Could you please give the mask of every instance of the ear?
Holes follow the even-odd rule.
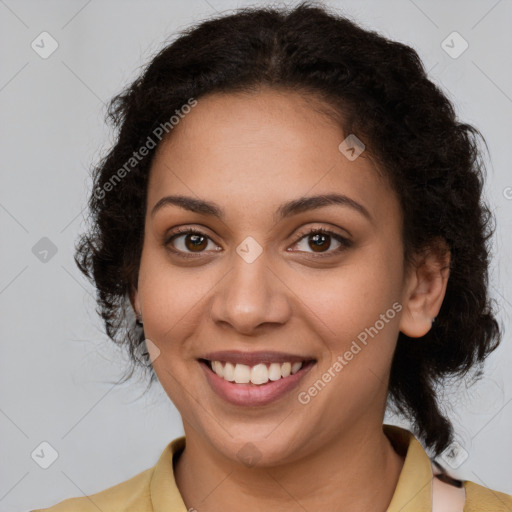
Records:
[[[132,285],[130,288],[129,298],[133,309],[134,309],[135,314],[141,313],[141,309],[140,305],[139,298],[138,290]]]
[[[433,320],[439,312],[445,295],[449,275],[450,259],[450,252],[445,240],[439,239],[424,251],[415,255],[406,275],[403,302],[403,312],[400,322],[400,331],[406,335],[414,338],[423,336],[431,329]]]

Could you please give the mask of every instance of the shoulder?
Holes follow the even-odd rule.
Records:
[[[31,512],[145,512],[178,510],[182,512],[186,509],[176,484],[173,469],[173,462],[185,447],[186,437],[182,436],[170,442],[162,452],[158,461],[154,466],[143,471],[129,479],[94,494],[80,497],[69,498],[56,504],[49,508],[33,510]]]
[[[34,510],[30,512],[98,512],[98,510],[105,512],[126,512],[136,510],[139,512],[152,512],[153,510],[151,503],[150,490],[150,484],[154,468],[152,467],[123,482],[91,495],[66,499],[49,508]]]
[[[466,503],[464,508],[464,512],[477,512],[484,510],[487,512],[508,512],[512,511],[512,495],[500,492],[475,483],[466,479],[463,483],[466,493]]]

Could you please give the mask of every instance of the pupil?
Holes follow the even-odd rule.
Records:
[[[312,246],[313,250],[317,251],[318,253],[317,249],[322,248],[329,248],[330,244],[330,243],[324,246],[326,240],[329,235],[327,235],[319,233],[312,236],[313,242],[314,240],[314,245]]]
[[[195,234],[192,234],[188,235],[187,240],[192,242],[193,243],[192,248],[197,249],[197,248],[202,249],[201,245],[204,245],[204,241],[205,237]],[[192,247],[187,247],[190,249]],[[203,239],[202,243],[201,239]]]

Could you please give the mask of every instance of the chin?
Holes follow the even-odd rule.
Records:
[[[215,446],[218,451],[228,458],[247,467],[256,467],[260,468],[276,466],[291,462],[301,456],[297,452],[304,443],[298,440],[298,436],[293,434],[288,427],[285,435],[276,433],[280,426],[274,424],[264,428],[260,425],[249,428],[241,428],[231,437],[228,433],[223,432],[222,438],[210,438],[210,442]]]

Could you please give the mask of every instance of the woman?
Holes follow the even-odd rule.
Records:
[[[474,127],[457,122],[451,103],[427,77],[417,54],[409,47],[363,29],[347,19],[306,3],[290,10],[248,9],[199,24],[162,50],[129,88],[112,101],[110,115],[119,132],[115,146],[95,170],[90,206],[94,225],[77,246],[76,263],[97,287],[100,310],[109,336],[129,350],[134,366],[146,369],[152,384],[157,378],[182,416],[185,435],[169,443],[156,465],[128,480],[91,496],[65,500],[48,511],[180,511],[284,510],[377,511],[512,510],[512,497],[469,481],[454,480],[443,465],[430,460],[425,448],[438,458],[453,446],[453,428],[439,408],[434,387],[447,376],[464,375],[497,347],[501,336],[488,296],[487,281],[491,213],[481,199],[483,172]],[[411,421],[416,434],[382,422],[388,404]]]

